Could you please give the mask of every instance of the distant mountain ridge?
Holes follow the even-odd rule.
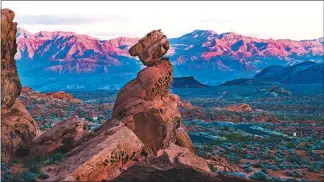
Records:
[[[324,51],[323,50],[323,38],[311,40],[304,40],[300,41],[288,40],[260,39],[241,35],[230,32],[219,34],[210,30],[196,30],[192,32],[176,38],[169,38],[170,44],[170,48],[167,55],[174,67],[174,75],[177,77],[185,77],[192,76],[206,84],[211,85],[228,80],[244,77],[251,77],[268,66],[275,65],[285,66],[307,61],[323,62]],[[85,74],[94,74],[99,78],[109,76],[113,74],[129,74],[134,75],[142,68],[138,61],[129,55],[128,49],[138,41],[138,38],[132,38],[122,37],[109,40],[101,40],[86,35],[82,35],[71,32],[65,32],[61,31],[51,32],[43,31],[33,34],[23,29],[19,28],[17,34],[18,49],[16,56],[19,73],[22,77],[23,84],[27,78],[37,80],[36,73],[46,79],[46,75],[65,74],[75,74],[81,77]]]
[[[206,85],[201,83],[198,81],[193,77],[174,77],[173,80],[171,87],[172,88],[201,88],[210,87]]]
[[[257,74],[251,79],[247,78],[242,78],[229,81],[222,84],[222,86],[228,86],[239,85],[243,86],[252,85],[265,85],[270,83],[295,84],[317,84],[322,83],[323,85],[324,79],[324,63],[317,63],[306,61],[301,63],[290,66],[280,66],[276,65],[270,66],[266,68]]]

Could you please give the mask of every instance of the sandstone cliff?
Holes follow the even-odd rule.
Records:
[[[2,149],[1,153],[3,162],[8,162],[12,157],[17,156],[25,155],[27,154],[26,150],[34,137],[39,135],[39,130],[36,123],[25,108],[23,104],[17,99],[21,92],[21,84],[18,75],[14,57],[17,51],[16,37],[17,27],[17,23],[13,21],[15,15],[14,12],[8,9],[2,9],[1,12],[1,123],[2,121],[1,134]]]

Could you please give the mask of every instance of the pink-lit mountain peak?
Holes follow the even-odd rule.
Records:
[[[246,36],[231,32],[219,34],[211,30],[196,30],[176,38],[170,38],[170,48],[169,53],[170,59],[174,64],[184,66],[184,69],[198,69],[202,70],[211,68],[214,70],[259,70],[274,63],[285,64],[290,61],[299,60],[321,60],[324,53],[322,39],[299,41],[284,39],[279,40],[269,39],[262,39]],[[140,39],[134,38],[121,37],[109,40],[101,40],[86,35],[82,35],[71,32],[64,32],[60,31],[52,32],[42,31],[34,34],[19,28],[17,35],[18,46],[17,59],[24,59],[59,60],[60,64],[65,62],[76,61],[80,64],[93,64],[116,65],[120,65],[123,60],[121,57],[126,57],[131,59],[127,50]],[[96,66],[91,67],[93,70]],[[64,67],[65,65],[59,65]]]

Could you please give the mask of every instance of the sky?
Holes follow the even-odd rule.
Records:
[[[18,22],[18,26],[32,33],[40,31],[71,31],[80,34],[84,34],[104,40],[119,37],[142,37],[147,33],[154,29],[161,29],[169,37],[178,37],[186,33],[189,33],[197,29],[204,30],[212,30],[218,33],[230,32],[234,32],[239,34],[261,38],[285,39],[302,40],[323,37],[323,1],[301,2],[303,1],[289,1],[285,2],[281,1],[237,2],[232,1],[228,2],[222,1],[153,1],[149,2],[145,1],[97,1],[93,2],[89,1],[28,1],[30,2],[23,1],[19,2],[15,1],[2,1],[2,8],[11,8],[16,14],[15,21]]]

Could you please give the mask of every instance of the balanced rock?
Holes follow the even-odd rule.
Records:
[[[168,59],[163,58],[157,65],[143,69],[142,71],[138,73],[137,77],[119,91],[113,110],[112,117],[118,119],[133,131],[145,145],[147,147],[154,153],[163,148],[168,148],[171,143],[178,143],[192,151],[193,151],[193,146],[191,141],[186,132],[182,128],[182,121],[180,113],[178,109],[178,102],[179,97],[174,95],[168,90],[172,82],[172,67]]]
[[[153,66],[157,64],[158,64],[159,60],[166,54],[169,48],[169,42],[167,38],[161,31],[162,30],[153,30],[153,31],[147,34],[146,36],[139,40],[140,41],[129,49],[129,52],[131,56],[138,56],[139,58],[145,66]]]

